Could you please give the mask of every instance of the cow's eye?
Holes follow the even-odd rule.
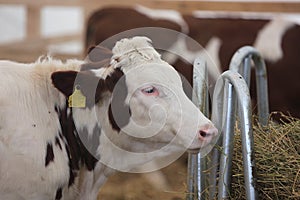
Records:
[[[159,92],[158,91],[155,87],[152,86],[142,89],[142,93],[148,96],[158,96]]]
[[[154,93],[155,89],[152,87],[150,87],[145,89],[142,91],[149,94]]]

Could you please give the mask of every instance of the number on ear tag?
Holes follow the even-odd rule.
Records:
[[[70,107],[81,108],[85,108],[86,106],[86,98],[82,93],[80,89],[80,86],[78,85],[76,85],[74,89],[74,90],[73,94],[68,97],[68,106]]]

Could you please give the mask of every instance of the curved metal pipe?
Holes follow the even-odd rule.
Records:
[[[242,140],[242,149],[243,155],[244,171],[246,194],[247,199],[252,200],[257,199],[257,193],[255,187],[255,178],[254,174],[255,166],[253,146],[252,119],[250,96],[247,84],[240,74],[229,70],[223,73],[216,83],[213,99],[213,109],[212,118],[216,120],[215,123],[219,130],[222,130],[223,136],[223,152],[221,155],[219,182],[218,191],[218,199],[228,199],[230,196],[229,190],[231,182],[230,166],[232,161],[232,146],[234,122],[236,121],[232,119],[232,113],[235,113],[235,106],[233,106],[231,110],[225,111],[222,109],[223,99],[226,103],[224,104],[230,105],[224,96],[224,87],[227,87],[228,94],[230,95],[231,85],[234,93],[231,94],[236,94],[238,106],[239,106],[239,115]],[[219,114],[223,113],[220,121]],[[227,80],[230,84],[225,84]],[[231,98],[231,102],[235,102]],[[224,98],[220,98],[221,95]]]
[[[246,46],[239,49],[234,55],[231,60],[230,64],[229,69],[242,74],[249,86],[250,86],[250,59],[252,59],[254,63],[255,68],[256,80],[258,108],[258,116],[259,122],[263,125],[267,125],[268,121],[269,114],[268,91],[267,74],[265,62],[259,52],[254,48],[250,46]]]
[[[188,152],[188,174],[187,183],[188,191],[186,199],[189,200],[205,200],[206,196],[205,191],[207,186],[206,182],[207,178],[204,172],[207,170],[207,162],[206,157],[200,153]],[[205,61],[199,58],[194,60],[193,77],[193,93],[192,100],[195,105],[202,111],[205,116],[209,116],[209,98],[207,80],[207,69]]]

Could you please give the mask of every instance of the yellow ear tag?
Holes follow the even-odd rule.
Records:
[[[78,85],[76,85],[74,89],[74,90],[73,94],[68,97],[68,106],[70,107],[81,108],[85,108],[86,106],[86,98],[82,93],[80,89],[80,86]]]

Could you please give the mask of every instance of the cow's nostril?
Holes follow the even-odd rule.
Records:
[[[201,140],[208,140],[212,139],[212,137],[216,136],[218,134],[218,130],[214,127],[201,127],[198,131],[198,138]]]
[[[206,131],[200,130],[199,133],[202,137],[206,137],[207,133]]]

